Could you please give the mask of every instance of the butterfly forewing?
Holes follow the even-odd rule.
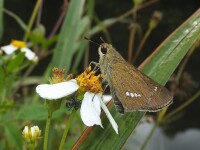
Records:
[[[116,95],[122,104],[126,112],[127,111],[139,110],[146,111],[157,111],[168,105],[172,102],[172,96],[170,92],[164,87],[154,81],[142,73],[134,67],[126,62],[127,61],[121,60],[125,62],[120,61],[112,65],[117,65],[118,69],[112,69],[110,73],[108,73],[108,77],[111,82],[111,86],[112,90],[114,90]],[[126,71],[126,74],[121,73]],[[117,66],[113,66],[114,68]]]

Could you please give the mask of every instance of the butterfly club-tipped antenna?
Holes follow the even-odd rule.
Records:
[[[100,44],[96,42],[95,42],[90,39],[86,37],[84,37],[84,39],[96,45],[100,46]]]

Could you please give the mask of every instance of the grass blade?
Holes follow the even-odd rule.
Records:
[[[161,84],[164,85],[167,81],[170,76],[176,68],[181,61],[185,55],[191,48],[195,46],[200,39],[200,10],[195,13],[173,33],[165,40],[147,60],[140,66],[140,70],[147,75]],[[105,115],[102,116],[102,120],[104,127],[104,129],[98,126],[90,127],[92,128],[87,128],[72,149],[89,149],[87,148],[94,149],[112,149],[114,150],[121,149],[124,144],[139,122],[145,113],[143,112],[137,112],[127,113],[123,116],[117,113],[113,105],[112,104],[110,111],[113,116],[118,124],[119,128],[119,135],[116,135],[109,122]]]

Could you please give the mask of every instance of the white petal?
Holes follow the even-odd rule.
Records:
[[[29,129],[28,126],[25,126],[23,131],[24,131],[25,134],[28,134]]]
[[[118,126],[114,119],[110,113],[108,109],[102,100],[100,99],[101,108],[103,109],[111,124],[117,134],[118,134]]]
[[[24,52],[25,52],[25,56],[26,56],[28,60],[33,60],[36,56],[36,54],[29,49],[25,47],[26,48],[22,48],[21,51]]]
[[[112,96],[110,95],[103,95],[102,98],[104,103],[107,104],[112,98]]]
[[[31,127],[31,135],[34,136],[35,132],[35,128],[33,127]]]
[[[99,96],[98,96],[93,93],[87,92],[84,94],[84,98],[81,105],[80,112],[83,123],[87,126],[99,125],[102,127],[103,127],[101,121],[100,115],[101,111],[100,105]]]
[[[13,52],[14,54],[14,50],[15,52],[18,48],[12,45],[7,45],[0,48],[8,55],[12,54]]]
[[[73,93],[78,90],[79,86],[73,81],[75,80],[70,80],[68,81],[55,84],[43,84],[39,85],[36,87],[36,91],[42,98],[51,100],[54,99],[59,99],[63,97],[67,96]]]
[[[101,112],[100,102],[101,96],[100,94],[95,94],[92,102],[93,102],[93,104],[98,115],[100,116]],[[93,92],[93,94],[94,94],[94,93]]]

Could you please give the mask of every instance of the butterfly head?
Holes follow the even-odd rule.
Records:
[[[100,59],[102,57],[106,57],[107,54],[107,56],[112,53],[113,48],[111,44],[105,43],[104,43],[100,45],[98,49],[98,52],[100,56]]]

